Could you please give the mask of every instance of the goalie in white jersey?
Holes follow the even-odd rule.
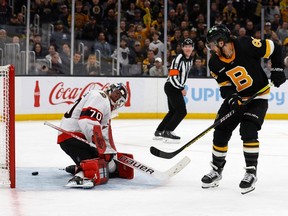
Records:
[[[117,153],[114,143],[110,123],[112,116],[112,112],[121,107],[126,103],[128,96],[128,92],[124,84],[120,83],[112,84],[104,90],[91,90],[76,101],[72,108],[64,114],[61,123],[61,128],[82,138],[88,141],[90,145],[78,139],[76,139],[67,133],[59,133],[57,142],[61,147],[63,151],[71,157],[75,164],[66,168],[66,171],[76,175],[65,186],[72,187],[79,187],[90,188],[96,185],[108,182],[109,177],[120,177],[130,179],[134,177],[133,168],[125,167],[121,164],[116,165],[113,159],[114,155],[116,157],[123,153]],[[130,154],[125,154],[131,157],[134,157]]]

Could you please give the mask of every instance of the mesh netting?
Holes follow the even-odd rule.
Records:
[[[0,95],[1,93],[0,100],[0,186],[10,185],[10,168],[9,149],[10,151],[9,144],[10,137],[9,128],[9,124],[10,118],[9,114],[10,110],[9,105],[9,88],[10,90],[9,81],[9,67],[7,66],[1,66],[0,69]]]

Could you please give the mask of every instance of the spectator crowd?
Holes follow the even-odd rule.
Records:
[[[31,0],[30,15],[30,21],[39,20],[39,27],[36,21],[30,24],[29,51],[34,51],[36,60],[48,63],[37,67],[38,74],[56,75],[60,74],[69,75],[72,61],[73,63],[73,75],[92,75],[96,76],[103,75],[107,76],[112,75],[113,61],[118,60],[120,65],[120,76],[165,76],[173,58],[181,51],[180,42],[186,38],[190,38],[194,41],[195,47],[193,53],[194,64],[188,77],[208,77],[206,62],[209,51],[205,45],[205,38],[207,31],[207,18],[211,25],[223,23],[230,29],[233,35],[241,37],[246,35],[261,39],[261,14],[264,8],[265,17],[264,38],[271,39],[282,45],[284,56],[288,55],[288,0],[211,0],[210,11],[210,17],[207,17],[207,1],[197,0],[168,0],[167,23],[167,43],[164,42],[164,0],[121,0],[120,23],[120,38],[119,51],[117,47],[118,11],[117,0],[75,0],[74,44],[74,55],[71,57],[71,29],[72,21],[71,10],[72,0]],[[0,0],[0,51],[4,52],[6,44],[19,44],[20,50],[26,50],[26,8],[27,1],[21,0],[14,1],[14,5],[9,5],[9,0]],[[269,59],[264,65],[269,72]]]

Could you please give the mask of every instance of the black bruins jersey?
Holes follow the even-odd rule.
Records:
[[[210,74],[214,77],[220,86],[221,96],[225,98],[236,92],[244,99],[251,96],[262,88],[268,84],[268,78],[261,66],[261,58],[271,58],[273,68],[274,67],[282,67],[281,49],[272,41],[270,40],[262,40],[251,37],[240,37],[242,38],[232,39],[235,51],[231,59],[227,59],[219,56],[213,53],[209,61]],[[268,91],[256,98],[263,98],[267,99],[270,91]]]

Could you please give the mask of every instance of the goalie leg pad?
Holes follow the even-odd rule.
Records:
[[[121,163],[118,163],[118,169],[119,177],[122,178],[129,179],[133,179],[134,177],[134,169],[125,165]],[[123,155],[124,155],[133,159],[133,155],[132,154],[124,153],[119,153],[118,151],[117,156],[117,158],[120,158],[122,154]]]
[[[80,165],[82,170],[83,170],[84,176],[85,177],[93,180],[95,185],[98,185],[107,183],[109,179],[109,176],[107,167],[107,163],[104,159],[96,158],[97,159],[93,159],[85,160],[81,161]]]

